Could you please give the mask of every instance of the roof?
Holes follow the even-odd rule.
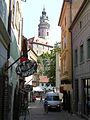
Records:
[[[30,44],[37,44],[49,47],[53,48],[54,47],[50,45],[47,40],[42,38],[36,37],[31,37],[33,38],[29,38],[28,40]]]
[[[71,4],[72,0],[63,0],[63,3],[60,16],[58,24],[59,27],[62,15],[65,2],[70,2]]]
[[[40,76],[39,79],[39,83],[48,83],[49,81],[48,77],[46,76]]]

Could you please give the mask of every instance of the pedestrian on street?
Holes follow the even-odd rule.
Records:
[[[44,109],[45,113],[48,113],[48,103],[47,98],[45,98],[44,103]]]
[[[42,102],[42,95],[40,98],[40,102]]]

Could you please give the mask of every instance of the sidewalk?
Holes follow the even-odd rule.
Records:
[[[30,111],[28,111],[25,116],[23,113],[19,118],[19,120],[31,120],[30,117]]]
[[[67,111],[63,111],[62,115],[63,113],[65,116],[65,120],[86,120],[86,119],[78,115],[69,113]]]

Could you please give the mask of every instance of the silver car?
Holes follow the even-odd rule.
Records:
[[[61,109],[61,102],[59,98],[59,95],[57,93],[53,92],[47,92],[45,97],[47,98],[48,106],[48,108],[55,108],[59,110]]]

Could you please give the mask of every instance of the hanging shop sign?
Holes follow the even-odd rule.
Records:
[[[27,60],[29,59],[26,60],[21,62],[17,65],[16,69],[16,73],[22,77],[27,77],[33,74],[37,71],[37,63],[35,61]]]

